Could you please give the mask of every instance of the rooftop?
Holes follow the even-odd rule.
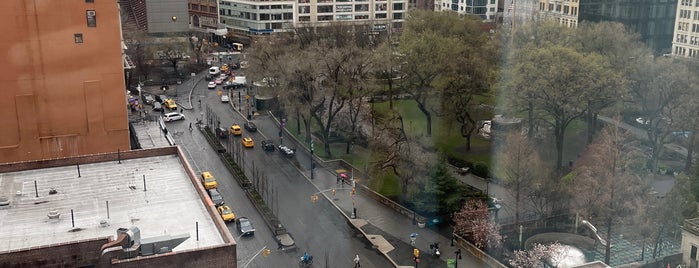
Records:
[[[10,198],[10,207],[0,207],[0,252],[99,237],[116,236],[116,230],[121,227],[138,226],[142,238],[169,235],[189,234],[190,238],[172,250],[179,251],[224,244],[223,237],[218,231],[211,216],[207,211],[204,201],[199,197],[177,155],[160,156],[122,160],[120,165],[115,161],[79,165],[0,173],[0,196],[4,195]],[[54,210],[61,214],[59,219],[49,219],[48,214]],[[199,242],[196,238],[196,221],[198,225]],[[144,191],[144,174],[147,191]],[[73,213],[74,227],[71,218],[71,209]],[[48,194],[54,188],[56,193]]]

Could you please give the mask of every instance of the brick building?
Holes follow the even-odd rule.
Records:
[[[129,134],[125,102],[124,61],[122,54],[119,7],[117,1],[66,0],[54,1],[2,0],[0,4],[0,23],[3,27],[0,47],[3,52],[0,61],[0,126],[0,163],[67,157],[79,155],[130,150]]]

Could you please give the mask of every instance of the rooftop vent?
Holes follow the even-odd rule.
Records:
[[[56,210],[51,210],[47,215],[49,219],[59,219],[60,215],[60,213]]]

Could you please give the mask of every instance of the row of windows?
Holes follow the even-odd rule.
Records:
[[[200,6],[196,4],[191,4],[190,10],[198,11],[197,10],[204,12],[207,12],[207,9],[209,13],[216,13],[217,8],[213,6],[209,7],[202,5]]]
[[[693,0],[681,0],[680,5],[683,6],[692,6],[693,2]],[[697,1],[697,6],[699,6],[699,1]]]
[[[676,36],[676,40],[675,41],[679,43],[683,43],[693,45],[699,45],[699,37],[694,36],[690,36],[681,34],[677,34]]]
[[[676,46],[673,54],[678,55],[690,57],[699,57],[699,50],[695,49],[689,49],[682,47]]]
[[[546,4],[542,2],[541,4],[540,2],[540,11],[553,11],[568,15],[575,16],[579,15],[578,14],[578,7],[570,7],[567,5],[562,5],[558,4],[554,5],[553,3],[549,3],[547,8]]]
[[[353,15],[349,14],[344,14],[342,15],[335,15],[333,18],[333,15],[319,15],[316,17],[317,21],[331,21],[336,20],[334,21],[343,20],[368,20],[370,15],[366,14]],[[311,16],[299,16],[299,22],[307,22],[311,21]],[[405,18],[403,13],[394,13],[392,18],[397,20]],[[375,19],[386,19],[386,14],[375,14]]]

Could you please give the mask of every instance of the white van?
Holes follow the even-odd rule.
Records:
[[[215,66],[209,69],[209,73],[212,75],[216,75],[220,74],[220,68]]]

